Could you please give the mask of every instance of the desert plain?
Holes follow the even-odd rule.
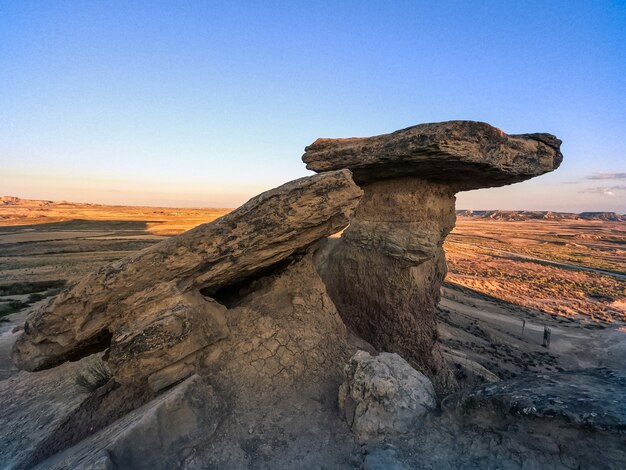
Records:
[[[504,375],[529,368],[552,370],[574,362],[572,341],[590,356],[596,348],[605,349],[604,342],[594,339],[626,336],[626,222],[619,220],[602,220],[586,218],[534,218],[523,216],[509,217],[502,211],[490,217],[458,211],[456,227],[445,242],[448,270],[440,310],[440,334],[445,345]],[[231,212],[228,208],[177,208],[122,206],[32,200],[4,197],[0,206],[0,313],[2,320],[3,340],[0,377],[6,377],[11,367],[6,346],[10,330],[20,322],[32,305],[55,293],[71,279],[87,274],[102,265]],[[543,347],[543,327],[552,328],[550,349]],[[555,358],[555,351],[570,350],[570,357]]]

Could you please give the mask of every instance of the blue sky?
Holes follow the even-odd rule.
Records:
[[[626,1],[341,2],[228,2],[0,1],[0,193],[23,197],[95,202],[184,206],[236,206],[257,193],[309,173],[300,160],[304,147],[319,137],[345,137],[381,134],[418,123],[458,119],[484,120],[510,133],[551,132],[563,140],[564,163],[556,173],[508,187],[460,194],[458,208],[485,209],[613,210],[626,213]]]

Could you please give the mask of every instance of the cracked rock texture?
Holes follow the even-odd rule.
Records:
[[[119,372],[121,381],[133,374],[147,375],[173,361],[178,361],[227,334],[223,310],[213,302],[203,300],[197,292],[201,289],[209,294],[273,266],[319,239],[333,234],[344,228],[362,193],[352,180],[348,170],[299,179],[257,196],[226,216],[155,245],[104,267],[71,286],[28,318],[23,333],[13,347],[13,358],[18,367],[31,371],[53,366],[63,361],[88,354],[95,348],[103,349],[110,342],[114,369]]]

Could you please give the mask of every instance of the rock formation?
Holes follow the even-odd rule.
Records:
[[[13,350],[13,359],[20,368],[35,372],[103,350],[118,396],[150,397],[167,394],[139,427],[120,419],[105,430],[92,438],[93,445],[107,448],[103,454],[79,447],[63,457],[87,466],[135,465],[137,456],[121,437],[136,440],[143,426],[168,434],[159,415],[163,407],[183,419],[191,413],[200,419],[174,428],[165,448],[188,468],[249,467],[251,460],[260,459],[269,467],[359,467],[351,460],[358,446],[336,409],[337,391],[343,379],[342,407],[353,429],[364,437],[395,428],[409,429],[415,416],[435,406],[435,391],[441,396],[455,389],[455,381],[437,344],[435,310],[446,268],[442,242],[455,223],[454,196],[457,191],[515,183],[555,169],[560,163],[559,141],[548,133],[510,136],[484,123],[456,121],[421,125],[386,135],[364,139],[320,139],[306,149],[306,166],[322,174],[293,181],[254,198],[228,215],[106,266],[71,285],[29,317]],[[371,417],[357,401],[381,403],[393,399],[374,414],[380,425],[375,430],[367,424]],[[171,468],[177,462],[158,458],[161,441],[147,442],[151,459]],[[65,422],[89,433],[96,431],[84,409],[79,423]],[[416,390],[402,390],[392,383],[397,373]],[[178,453],[183,437],[194,444],[195,453]],[[344,378],[344,365],[357,348],[366,349],[351,360]],[[400,418],[392,413],[405,408],[412,411]],[[370,369],[376,372],[369,382],[362,373]],[[192,428],[197,424],[207,430],[203,436]],[[198,393],[211,403],[198,404]],[[329,238],[349,226],[339,238]],[[194,409],[205,406],[206,416]],[[420,371],[411,370],[404,359]]]
[[[96,349],[110,348],[109,357],[115,377],[122,382],[147,377],[228,336],[226,307],[211,299],[202,297],[200,290],[210,296],[226,286],[232,286],[266,269],[271,268],[317,240],[333,234],[345,227],[361,195],[360,189],[352,182],[349,171],[342,170],[330,174],[300,179],[259,195],[226,216],[155,245],[132,256],[110,264],[66,289],[62,293],[29,317],[23,333],[14,346],[13,359],[19,367],[28,370],[38,370],[87,354]],[[155,378],[154,383],[157,388],[168,384]]]
[[[439,288],[446,273],[445,256],[441,245],[455,223],[455,192],[515,183],[556,169],[561,162],[560,141],[550,134],[509,135],[487,124],[464,121],[451,121],[437,124],[423,124],[389,134],[369,138],[319,139],[307,148],[303,158],[309,169],[319,172],[348,168],[364,191],[364,195],[348,228],[319,265],[330,295],[348,327],[379,350],[396,352],[432,379],[439,394],[455,390],[455,384],[436,343],[435,309],[439,299]]]

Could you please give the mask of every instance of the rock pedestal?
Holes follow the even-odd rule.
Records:
[[[446,185],[409,177],[363,184],[364,195],[349,226],[339,242],[334,244],[324,264],[320,269],[329,293],[346,324],[354,333],[368,341],[379,351],[392,351],[398,353],[431,378],[440,392],[455,387],[437,344],[437,327],[434,312],[439,301],[439,288],[446,273],[445,255],[442,246],[445,236],[452,230],[455,220],[453,191]]]
[[[385,135],[361,139],[320,139],[307,148],[303,158],[309,168],[322,174],[296,180],[257,196],[228,215],[108,265],[77,281],[29,316],[11,354],[18,367],[34,372],[101,351],[113,378],[58,430],[71,429],[81,439],[107,425],[91,442],[106,452],[97,454],[79,446],[62,458],[72,459],[72,454],[104,469],[116,462],[136,462],[135,441],[151,452],[150,468],[251,467],[262,461],[267,468],[319,467],[348,468],[361,464],[345,460],[345,455],[356,455],[356,443],[335,407],[343,370],[347,371],[342,392],[343,412],[353,430],[363,438],[412,429],[413,419],[435,405],[435,392],[442,395],[455,389],[455,383],[438,346],[435,313],[446,268],[442,243],[455,224],[454,200],[457,191],[515,183],[553,170],[561,163],[560,141],[548,134],[508,135],[485,123],[453,121],[417,126]],[[111,424],[106,410],[127,412],[124,396],[150,400],[157,394],[172,397],[135,427],[134,417]],[[357,345],[381,356],[360,353],[343,369]],[[159,433],[159,439],[144,441],[139,435],[145,429]],[[35,454],[42,458],[62,449],[52,446]],[[156,447],[163,447],[171,460],[159,459]],[[184,387],[175,384],[197,373]],[[76,444],[73,436],[57,445]],[[101,408],[97,399],[106,400],[108,408]],[[327,238],[348,227],[339,238]]]
[[[430,377],[439,393],[452,392],[456,386],[437,345],[435,310],[439,300],[439,289],[447,271],[442,243],[455,224],[455,192],[514,183],[554,170],[561,162],[560,141],[549,134],[509,135],[485,123],[466,121],[451,121],[442,123],[423,124],[389,134],[369,138],[319,139],[306,149],[303,159],[309,169],[320,172],[349,168],[365,193],[349,226],[320,266],[329,293],[348,327],[379,350],[397,352],[418,369]]]

